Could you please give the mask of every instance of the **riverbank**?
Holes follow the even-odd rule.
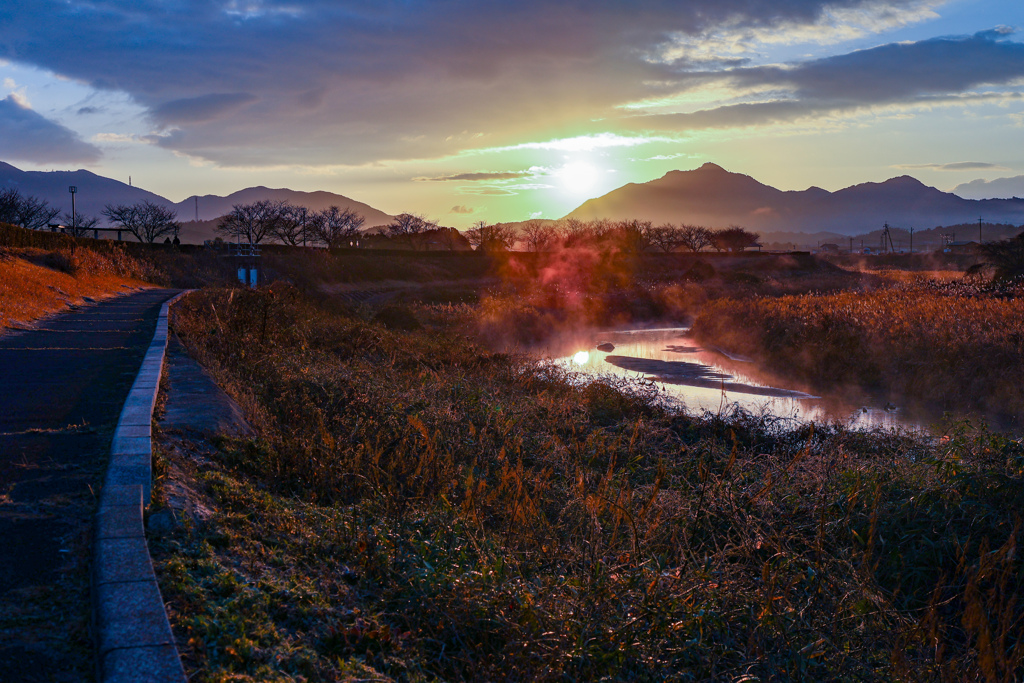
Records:
[[[1024,306],[1016,285],[1002,287],[945,278],[913,280],[881,287],[872,291],[775,297],[727,298],[706,304],[693,323],[694,338],[757,359],[769,370],[818,387],[858,387],[889,394],[890,400],[900,403],[911,400],[935,403],[949,410],[982,410],[1009,416],[1024,417]]]
[[[196,680],[360,677],[384,679],[523,679],[806,678],[835,680],[1011,677],[1024,662],[1020,631],[1023,565],[1013,549],[1022,536],[1012,511],[1020,508],[1024,457],[1019,443],[960,426],[937,443],[895,433],[863,433],[824,424],[786,431],[751,415],[697,419],[665,411],[650,393],[605,381],[572,382],[521,357],[488,351],[467,337],[466,307],[424,306],[410,311],[425,329],[402,331],[308,299],[286,287],[270,292],[202,291],[183,300],[172,323],[187,346],[243,406],[259,437],[223,440],[196,465],[196,488],[214,513],[205,524],[181,528],[168,537],[159,571],[181,647]]]

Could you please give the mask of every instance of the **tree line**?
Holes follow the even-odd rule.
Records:
[[[758,245],[759,235],[737,226],[721,229],[637,220],[612,221],[606,220],[584,221],[570,217],[557,222],[534,220],[518,225],[477,223],[463,234],[416,214],[402,213],[380,228],[379,234],[369,236],[363,232],[365,218],[352,209],[334,206],[318,211],[279,200],[262,200],[236,206],[216,224],[215,231],[228,240],[255,245],[270,241],[293,246],[355,247],[368,238],[402,243],[412,249],[425,248],[427,238],[450,250],[455,250],[464,237],[472,247],[483,251],[512,250],[518,246],[529,251],[546,251],[561,248],[587,248],[614,249],[634,253],[657,251],[668,253],[681,249],[697,252],[710,248],[720,251],[739,251]],[[0,192],[0,221],[31,229],[45,229],[60,215],[67,232],[83,237],[97,226],[99,219],[77,213],[73,216],[50,206],[45,200],[23,194],[12,188]],[[135,236],[140,242],[153,243],[176,238],[181,226],[173,209],[146,200],[133,204],[107,204],[102,213],[112,226]]]
[[[214,230],[228,240],[257,245],[267,241],[273,241],[292,246],[325,246],[329,248],[359,247],[366,239],[386,239],[406,244],[411,250],[425,247],[424,238],[428,236],[448,249],[455,249],[460,240],[458,231],[416,214],[404,213],[397,215],[376,234],[368,235],[362,230],[366,219],[350,207],[342,208],[334,206],[318,211],[279,200],[262,200],[247,204],[234,205],[229,213],[220,219]]]
[[[693,252],[699,252],[709,247],[719,251],[740,251],[758,245],[760,235],[736,226],[719,229],[684,224],[680,225],[669,223],[654,225],[652,221],[634,220],[613,221],[607,220],[583,221],[572,217],[555,222],[534,220],[517,226],[479,222],[464,234],[474,247],[485,250],[510,250],[520,245],[528,251],[547,251],[560,248],[610,248],[632,253],[656,251],[666,253],[684,249]]]

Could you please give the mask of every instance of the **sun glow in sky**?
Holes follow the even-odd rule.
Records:
[[[83,168],[142,186],[176,201],[193,194],[226,194],[252,185],[338,192],[392,214],[410,210],[463,229],[474,222],[563,216],[591,197],[710,161],[784,189],[840,188],[908,173],[945,191],[967,182],[1015,178],[1000,185],[1003,196],[1024,194],[1024,22],[1024,4],[999,0],[799,0],[787,3],[661,2],[554,3],[526,0],[515,3],[435,2],[420,0],[404,3],[255,0],[241,13],[233,0],[151,6],[128,1],[33,0],[8,6],[0,30],[0,160],[27,170]]]

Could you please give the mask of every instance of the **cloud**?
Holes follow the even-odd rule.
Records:
[[[1002,198],[1024,197],[1024,175],[1002,178],[987,181],[982,179],[973,180],[967,183],[961,184],[954,188],[952,192],[961,197],[968,199],[979,199]]]
[[[25,106],[12,94],[0,101],[0,158],[11,158],[38,163],[55,162],[96,162],[102,153],[97,147],[84,141],[73,131]]]
[[[91,106],[83,106],[78,109],[76,113],[79,115],[90,115],[99,113],[103,111],[102,109],[97,107]]]
[[[764,35],[819,26],[842,10],[874,17],[911,15],[922,7],[922,0],[786,0],[778,3],[743,0],[566,0],[522,0],[512,3],[453,0],[446,2],[356,3],[325,0],[279,3],[271,0],[155,3],[126,1],[22,0],[5,5],[0,30],[0,58],[41,68],[101,90],[124,93],[147,110],[161,127],[182,129],[180,135],[160,137],[159,144],[177,152],[231,166],[356,165],[384,159],[420,159],[457,154],[478,146],[510,150],[526,140],[578,140],[611,130],[607,121],[623,102],[641,100],[680,83],[680,70],[708,62],[683,54],[668,62],[650,59],[685,37],[700,37],[723,31]],[[725,56],[718,65],[739,64]]]
[[[179,124],[208,122],[221,117],[247,104],[254,102],[257,98],[253,95],[246,93],[216,93],[196,97],[179,99],[163,103],[151,110],[152,117],[160,124],[165,126]]]
[[[457,205],[452,207],[449,213],[454,214],[459,214],[466,215],[474,213],[475,209],[464,205]]]
[[[1015,91],[1007,95],[983,92],[989,86],[1012,86],[1024,76],[1024,43],[1009,41],[1007,29],[996,29],[965,37],[947,37],[904,43],[895,43],[795,64],[737,68],[718,72],[680,72],[678,77],[681,87],[702,87],[711,80],[723,80],[738,89],[758,88],[757,101],[733,103],[691,112],[639,115],[636,124],[655,128],[690,129],[737,127],[778,123],[884,105],[931,105],[969,102],[961,94],[981,98],[1017,96]]]
[[[534,176],[533,172],[527,171],[518,171],[516,172],[472,172],[462,173],[444,176],[428,177],[419,177],[412,179],[415,181],[480,181],[509,180]]]
[[[608,132],[586,135],[536,142],[528,142],[502,147],[493,147],[477,150],[481,153],[492,153],[532,149],[537,150],[572,152],[588,152],[600,149],[620,147],[631,147],[660,142],[678,142],[675,138],[663,136],[626,136]]]
[[[983,162],[954,162],[942,164],[937,163],[925,164],[903,164],[892,166],[895,168],[906,170],[926,169],[926,170],[949,171],[986,170],[996,170],[1005,171],[1010,169],[996,164]]]

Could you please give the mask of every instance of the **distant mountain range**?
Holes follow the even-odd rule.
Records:
[[[749,176],[730,172],[710,162],[695,170],[670,172],[658,179],[642,184],[630,183],[603,196],[587,201],[568,216],[586,220],[604,218],[619,220],[633,218],[662,222],[686,223],[717,227],[737,225],[764,233],[787,232],[830,232],[842,235],[858,235],[880,228],[885,222],[895,227],[925,229],[943,225],[976,222],[980,216],[987,222],[1024,224],[1024,199],[999,199],[971,200],[927,186],[909,176],[896,177],[881,183],[864,183],[833,192],[816,187],[801,191],[783,191],[761,183]]]
[[[44,199],[52,206],[70,214],[71,210],[70,186],[76,186],[75,208],[81,216],[102,218],[100,214],[107,204],[132,204],[145,200],[176,209],[179,221],[189,223],[180,235],[185,243],[199,243],[214,236],[213,230],[216,220],[230,211],[232,206],[266,199],[286,201],[318,211],[335,204],[341,208],[349,207],[364,216],[367,227],[385,224],[393,220],[391,216],[368,205],[341,195],[324,191],[308,192],[260,187],[247,188],[224,197],[211,195],[193,196],[176,203],[149,191],[84,170],[70,171],[24,171],[0,161],[0,191],[12,187],[24,194]],[[194,222],[197,206],[200,222]]]
[[[897,228],[914,228],[919,231],[954,224],[976,223],[980,216],[987,223],[1024,224],[1024,199],[967,199],[925,185],[910,176],[901,176],[879,183],[864,183],[833,192],[814,187],[801,191],[781,191],[746,175],[730,172],[710,162],[696,170],[670,172],[658,179],[639,184],[631,183],[583,204],[567,216],[588,220],[602,218],[617,220],[634,218],[662,222],[698,224],[713,227],[739,225],[762,233],[766,241],[793,242],[803,245],[876,231],[885,223]],[[70,186],[77,186],[76,209],[85,216],[100,216],[106,204],[128,204],[146,200],[176,209],[183,227],[182,240],[194,243],[213,237],[216,220],[231,210],[232,205],[267,199],[282,200],[318,211],[333,205],[352,208],[364,216],[366,229],[389,223],[393,217],[364,203],[326,191],[308,192],[260,187],[247,188],[223,197],[214,195],[192,196],[176,204],[155,193],[86,171],[23,171],[0,161],[0,190],[10,187],[45,200],[65,212],[71,212]]]
[[[200,221],[214,220],[230,212],[233,205],[250,203],[262,200],[274,200],[285,201],[297,206],[304,206],[317,212],[334,205],[340,208],[351,208],[365,218],[365,228],[391,223],[393,217],[364,203],[353,200],[344,196],[325,191],[306,192],[287,189],[273,189],[260,186],[247,188],[223,197],[214,195],[192,196],[179,203],[171,205],[178,211],[178,220],[195,220],[197,201]]]

